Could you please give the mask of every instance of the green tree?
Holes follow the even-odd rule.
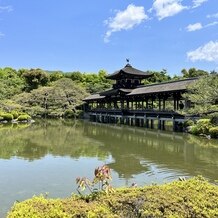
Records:
[[[36,89],[40,86],[46,86],[48,84],[49,80],[49,74],[44,71],[38,68],[36,69],[31,69],[23,73],[22,76],[25,79],[26,83],[26,90],[29,91],[33,89]]]
[[[203,76],[207,76],[209,73],[206,71],[194,68],[191,68],[187,71],[186,69],[182,69],[181,73],[182,73],[184,78],[189,78]]]
[[[154,75],[145,80],[144,81],[145,84],[156,83],[165,82],[171,80],[171,77],[167,74],[167,70],[163,69],[163,70],[159,72],[155,71],[147,71],[152,74]]]
[[[62,78],[55,82],[49,87],[48,86],[40,87],[31,91],[30,93],[23,93],[17,96],[15,96],[14,100],[21,105],[23,105],[23,109],[27,112],[33,116],[37,115],[44,116],[58,117],[63,116],[67,111],[72,113],[76,115],[78,111],[78,107],[84,102],[82,100],[88,95],[84,88],[74,82],[70,79],[66,78]]]
[[[64,76],[63,72],[59,71],[53,71],[55,72],[51,72],[49,75],[49,78],[50,82],[53,82],[58,80],[64,77]]]
[[[1,69],[0,70],[0,100],[7,99],[8,99],[17,94],[21,93],[23,88],[24,88],[24,82],[23,78],[19,77],[19,76],[16,70],[8,67],[5,68]]]
[[[200,113],[200,114],[218,110],[218,74],[213,74],[215,75],[211,75],[205,76],[201,78],[194,83],[187,87],[188,92],[183,96],[194,103],[195,107],[190,110],[189,111],[189,112],[194,113]]]

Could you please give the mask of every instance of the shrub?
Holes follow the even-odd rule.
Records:
[[[9,113],[3,113],[2,112],[1,117],[3,117],[3,120],[9,121],[13,120],[13,115]]]
[[[31,117],[30,116],[26,114],[24,114],[20,115],[17,119],[19,121],[27,121],[31,119]]]
[[[17,119],[19,115],[20,114],[16,111],[12,111],[10,112],[13,116],[13,119]]]
[[[214,127],[213,127],[209,129],[209,134],[210,134],[212,138],[218,138],[218,126]]]
[[[141,188],[128,188],[116,189],[116,192],[105,194],[99,192],[97,197],[89,199],[74,195],[70,198],[64,199],[47,199],[42,196],[33,198],[20,203],[16,203],[8,214],[8,218],[15,218],[24,217],[28,218],[37,217],[41,218],[45,217],[49,218],[54,217],[64,218],[73,217],[108,217],[112,218],[123,217],[175,217],[179,218],[188,217],[203,217],[207,218],[214,217],[218,217],[218,186],[214,184],[209,183],[201,177],[197,177],[186,181],[177,181],[169,184],[148,186]]]
[[[211,122],[213,125],[217,125],[218,127],[218,112],[216,113],[214,113],[209,116],[211,120]]]
[[[76,115],[74,111],[69,109],[65,110],[65,111],[63,115],[65,118],[75,118]]]
[[[209,130],[212,126],[210,119],[202,119],[198,120],[196,125],[199,132],[199,133],[204,134],[209,134]]]
[[[194,121],[189,119],[188,121],[187,119],[184,123],[184,127],[193,126],[194,125]]]
[[[194,135],[196,135],[200,134],[200,132],[199,128],[195,125],[193,126],[191,126],[189,132],[190,133]]]

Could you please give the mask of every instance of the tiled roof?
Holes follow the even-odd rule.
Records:
[[[132,67],[130,64],[127,64],[125,67],[120,70],[117,71],[112,74],[107,76],[108,79],[114,79],[118,78],[121,74],[128,74],[134,76],[136,76],[142,78],[146,78],[152,76],[152,74],[147,72],[142,71]]]
[[[145,86],[134,89],[131,93],[127,94],[130,96],[135,95],[149,94],[154,93],[166,92],[179,91],[186,90],[187,86],[196,81],[199,78],[189,78],[189,79],[173,81],[156,84],[147,85]]]

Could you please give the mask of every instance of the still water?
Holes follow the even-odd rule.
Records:
[[[112,184],[114,187],[129,186],[135,181],[140,186],[153,183],[163,183],[177,179],[181,176],[188,177],[198,175],[202,175],[211,181],[218,180],[218,141],[204,139],[181,133],[174,133],[165,131],[147,130],[142,128],[101,124],[84,121],[42,120],[28,126],[27,124],[19,125],[5,125],[0,126],[0,217],[5,217],[7,212],[15,201],[20,201],[42,193],[48,193],[49,197],[66,197],[70,196],[72,192],[76,192],[76,188],[75,179],[79,176],[85,176],[89,178],[93,178],[93,172],[96,167],[106,164],[112,169]]]

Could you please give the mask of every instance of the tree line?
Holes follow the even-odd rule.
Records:
[[[0,68],[0,110],[8,111],[15,110],[21,110],[26,112],[33,116],[47,116],[58,117],[63,116],[68,117],[77,116],[82,108],[80,108],[83,98],[90,94],[101,92],[112,87],[113,81],[107,79],[106,77],[108,74],[105,70],[101,70],[97,73],[82,73],[78,71],[74,72],[50,71],[46,71],[38,68],[36,69],[21,69],[17,70],[9,67],[4,68]],[[202,86],[209,85],[208,81],[213,81],[213,85],[210,90],[214,89],[216,85],[217,72],[214,71],[210,72],[191,68],[187,70],[183,69],[180,76],[170,76],[166,70],[156,71],[147,71],[154,74],[153,76],[145,80],[144,79],[144,84],[156,83],[193,77],[202,76],[211,78],[214,77],[215,79],[204,80],[205,82],[198,88],[202,90]],[[214,102],[214,98],[216,98],[215,103],[217,100],[216,93],[209,93],[210,96],[215,95],[215,97],[210,101]],[[194,99],[200,99],[199,98],[191,96],[185,96],[195,101],[198,101]],[[211,97],[205,97],[208,99],[212,99]],[[193,93],[193,87],[191,92]]]

